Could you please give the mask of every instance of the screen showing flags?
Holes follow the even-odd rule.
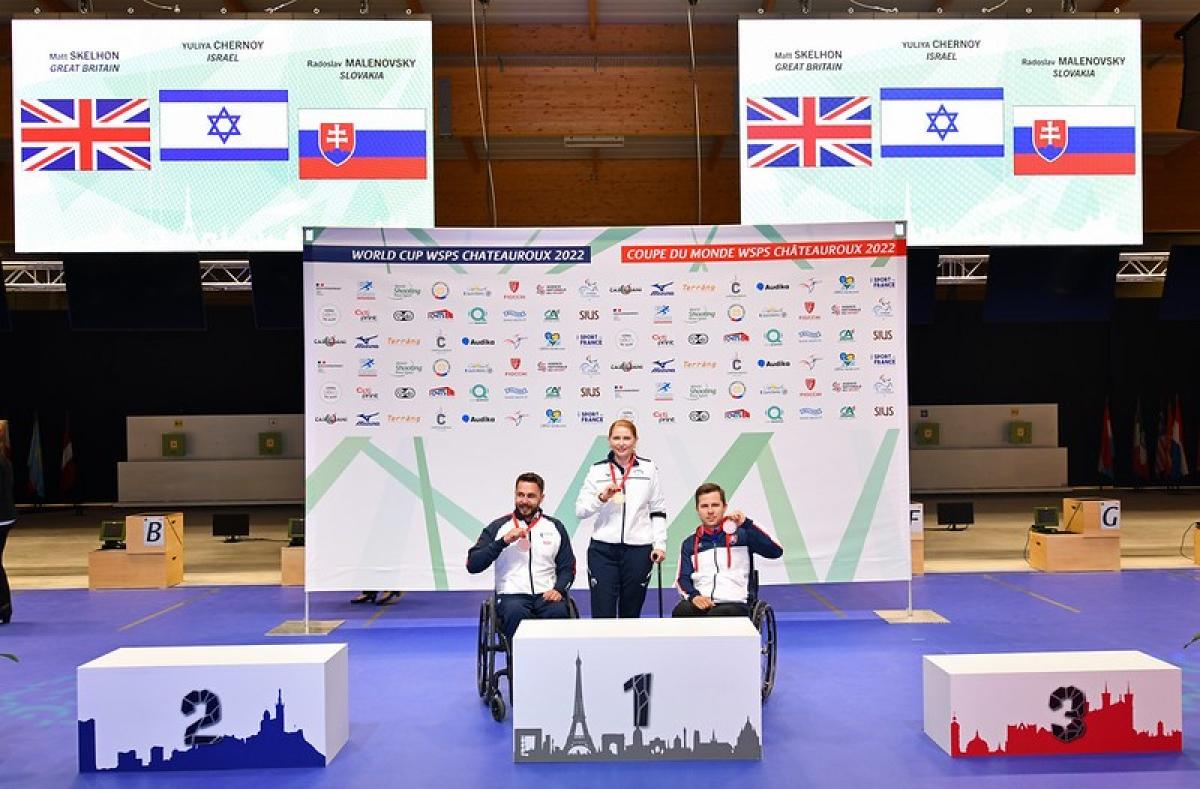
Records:
[[[961,87],[941,88],[881,87],[880,99],[882,124],[880,154],[884,158],[1002,158],[1004,154],[1004,89],[999,87]]]
[[[299,110],[299,178],[304,179],[425,179],[427,175],[427,157],[425,111],[417,109],[358,109],[336,110]]]
[[[1136,108],[1131,106],[1016,106],[1013,111],[1014,175],[1136,175]]]
[[[198,90],[163,90],[159,91],[160,157],[161,162],[195,161],[218,162],[241,161],[288,161],[288,90]]]
[[[71,98],[67,99],[22,99],[20,105],[21,166],[24,171],[122,171],[150,169],[150,108],[146,98],[120,99]]]
[[[872,108],[870,98],[866,96],[820,97],[794,97],[746,98],[747,163],[751,168],[772,167],[868,167],[872,165]]]

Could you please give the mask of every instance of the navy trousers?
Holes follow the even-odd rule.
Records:
[[[540,595],[506,594],[497,596],[497,610],[502,630],[511,645],[513,637],[521,621],[527,618],[540,619],[569,618],[569,609],[566,599],[555,602],[548,602]]]
[[[591,599],[592,618],[636,618],[640,617],[650,578],[653,563],[649,557],[653,546],[612,544],[591,540],[587,554]]]

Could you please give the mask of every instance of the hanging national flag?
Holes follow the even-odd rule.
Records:
[[[357,109],[353,110],[299,110],[299,176],[302,180],[313,179],[395,180],[402,179],[425,179],[427,175],[427,157],[425,111],[410,109]]]
[[[1114,462],[1113,453],[1114,449],[1111,416],[1108,402],[1106,401],[1103,418],[1098,469],[1101,475],[1111,480],[1114,475],[1113,468]]]
[[[21,99],[20,104],[21,168],[26,171],[121,171],[150,169],[150,104],[146,98],[118,99]]]
[[[1132,470],[1136,478],[1145,481],[1149,479],[1151,472],[1145,434],[1139,397],[1136,405],[1133,429]]]
[[[1013,110],[1014,134],[1014,175],[1136,175],[1136,108],[1131,106],[1017,106]]]
[[[1170,473],[1170,442],[1169,437],[1170,413],[1170,406],[1168,402],[1159,412],[1154,471],[1157,478],[1164,478]]]
[[[747,163],[751,168],[772,167],[847,167],[872,165],[872,110],[870,96],[821,97],[800,97],[746,98]]]
[[[35,415],[33,430],[27,464],[28,468],[28,489],[31,496],[38,500],[45,500],[45,488],[42,450],[38,417]]]
[[[0,453],[11,460],[12,456],[12,451],[11,447],[8,423],[6,420],[0,420]]]
[[[160,90],[159,95],[160,160],[164,162],[179,161],[287,161],[289,147],[288,90],[204,90]]]
[[[881,89],[881,119],[882,123],[880,153],[882,158],[1002,158],[1005,152],[1004,91],[1002,87],[965,88],[917,88],[895,87]]]
[[[61,497],[66,500],[70,492],[74,489],[77,479],[77,470],[73,450],[73,445],[69,427],[69,415],[64,422],[63,439],[59,483]]]
[[[1179,396],[1177,394],[1171,420],[1170,437],[1170,476],[1173,481],[1178,481],[1189,473],[1188,465],[1182,441],[1183,431]]]

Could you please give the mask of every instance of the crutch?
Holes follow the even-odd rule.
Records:
[[[662,576],[662,563],[656,563],[658,604],[658,617],[663,619]]]

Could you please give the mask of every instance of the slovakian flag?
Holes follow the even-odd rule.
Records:
[[[1005,154],[1004,88],[1000,87],[961,87],[941,88],[881,87],[881,136],[880,155],[884,158],[1002,158]]]
[[[1111,480],[1114,475],[1113,467],[1114,461],[1113,431],[1110,411],[1108,402],[1106,401],[1103,418],[1098,467],[1099,473]]]
[[[427,178],[428,165],[425,110],[410,109],[350,109],[346,110],[299,110],[299,176],[302,180],[315,179],[390,180]]]
[[[167,162],[287,161],[289,157],[288,90],[188,89],[188,90],[159,90],[159,113],[160,161]]]
[[[869,96],[798,97],[746,98],[746,115],[747,164],[751,167],[868,167],[872,165],[872,104]]]
[[[1013,111],[1014,133],[1014,175],[1136,175],[1136,108],[1131,106],[1016,106]]]
[[[1149,479],[1151,474],[1148,451],[1139,397],[1136,405],[1133,429],[1132,470],[1136,478],[1144,481]]]
[[[1171,414],[1170,437],[1170,479],[1177,481],[1189,473],[1188,465],[1182,441],[1183,430],[1182,426],[1181,409],[1178,394]]]
[[[73,449],[73,444],[69,427],[69,416],[64,423],[63,438],[59,482],[60,495],[65,500],[75,487],[77,480],[77,469]]]
[[[1169,432],[1172,419],[1169,402],[1159,411],[1154,470],[1155,476],[1161,479],[1167,477],[1170,471],[1170,443]]]
[[[35,413],[33,430],[27,462],[28,470],[28,490],[31,496],[40,501],[45,499],[45,487],[42,446],[40,436],[40,427],[38,418]]]

